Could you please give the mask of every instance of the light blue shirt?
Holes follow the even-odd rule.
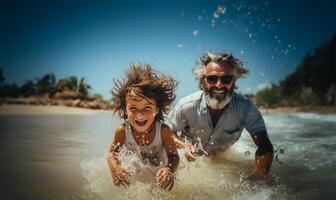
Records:
[[[261,114],[254,104],[247,98],[234,92],[231,101],[224,109],[215,127],[213,125],[205,100],[203,91],[199,91],[181,99],[168,116],[166,122],[173,132],[177,133],[181,132],[181,138],[185,137],[194,144],[201,144],[203,149],[210,155],[214,154],[221,151],[224,151],[237,141],[239,139],[244,128],[252,135],[262,131],[266,131],[265,124]]]

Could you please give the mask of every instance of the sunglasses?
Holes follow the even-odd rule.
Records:
[[[206,79],[209,84],[216,84],[219,79],[220,79],[223,84],[229,84],[233,81],[234,77],[233,75],[225,75],[220,77],[215,75],[209,75],[205,77],[207,78]]]

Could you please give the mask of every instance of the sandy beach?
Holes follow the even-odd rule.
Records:
[[[62,106],[44,105],[8,105],[4,104],[0,106],[0,115],[92,115],[97,114],[103,112],[110,112],[112,111],[101,110],[97,110],[81,108],[73,107]]]

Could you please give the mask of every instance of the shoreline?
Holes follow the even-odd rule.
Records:
[[[1,105],[0,106],[0,115],[93,115],[101,113],[111,113],[112,115],[112,112],[107,110],[102,110],[85,108],[73,107],[58,105],[30,105],[8,104],[3,104]]]
[[[263,113],[296,113],[300,112],[305,113],[326,114],[336,114],[336,106],[315,106],[311,107],[305,106],[300,107],[300,106],[298,107],[287,107],[269,108],[270,109],[262,108],[257,108]]]
[[[101,113],[112,113],[112,111],[104,109],[99,109],[85,108],[73,106],[59,105],[40,105],[18,104],[0,104],[0,115],[93,115]],[[296,113],[301,112],[305,113],[326,114],[336,114],[336,106],[321,106],[319,107],[287,107],[271,108],[267,109],[263,108],[257,108],[263,113]]]

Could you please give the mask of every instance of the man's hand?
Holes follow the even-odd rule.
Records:
[[[164,167],[160,169],[159,170],[156,175],[156,180],[159,186],[169,191],[171,190],[174,184],[174,177],[172,173],[170,168],[168,167]]]
[[[185,156],[188,161],[195,161],[196,159],[196,151],[194,147],[192,147],[194,146],[188,143],[184,143],[184,146]]]
[[[183,148],[185,152],[185,156],[188,161],[195,161],[196,159],[196,151],[192,144],[184,142],[178,138],[177,137],[176,135],[173,135],[173,138],[177,148]]]
[[[120,166],[116,166],[112,172],[112,176],[114,184],[118,186],[123,185],[121,186],[126,186],[130,184],[129,179],[130,173],[129,173],[124,169]]]
[[[262,131],[262,132],[257,133],[252,136],[253,140],[258,147],[258,148],[255,155],[255,163],[252,172],[252,177],[257,177],[266,176],[269,172],[273,159],[274,151],[273,146],[270,141],[269,139],[266,131]]]

